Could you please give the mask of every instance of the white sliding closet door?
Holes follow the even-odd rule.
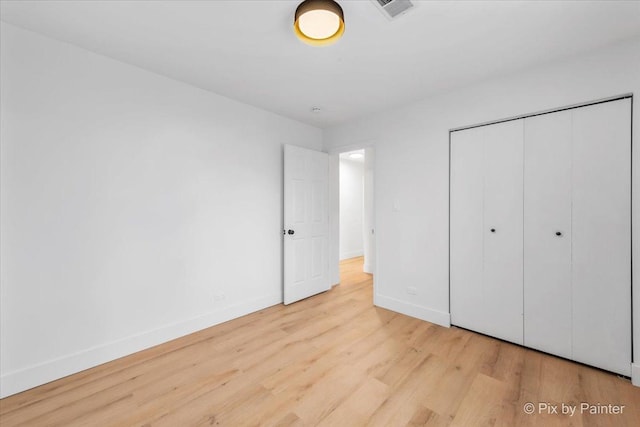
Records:
[[[625,98],[451,133],[450,264],[451,323],[456,325],[628,376],[631,369],[631,99]]]
[[[451,138],[451,307],[452,323],[516,343],[523,344],[522,297],[523,234],[523,119],[453,132]]]
[[[524,176],[524,345],[567,358],[572,357],[571,218],[571,172],[572,110],[525,118]]]
[[[630,376],[631,352],[631,187],[631,113],[630,98],[579,108],[573,110],[573,164],[572,168],[573,198],[572,222],[573,226],[572,274],[573,292],[573,358],[578,361]]]

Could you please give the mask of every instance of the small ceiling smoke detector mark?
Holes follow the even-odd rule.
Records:
[[[312,107],[311,110],[312,113],[319,113],[321,112],[321,108],[319,107]]]
[[[405,15],[409,11],[415,9],[416,3],[409,0],[371,0],[376,6],[388,19],[392,20],[398,17]]]

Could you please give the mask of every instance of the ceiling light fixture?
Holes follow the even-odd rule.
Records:
[[[354,159],[360,159],[364,158],[364,154],[359,152],[349,153],[349,158]]]
[[[296,9],[294,21],[294,30],[296,35],[304,42],[311,45],[318,46],[333,44],[341,37],[344,32],[345,27],[343,10],[339,4],[332,0],[305,0]]]

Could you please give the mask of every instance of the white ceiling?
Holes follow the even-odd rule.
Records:
[[[421,1],[412,12],[393,21],[388,21],[370,0],[338,0],[345,12],[346,30],[342,40],[330,47],[310,47],[297,40],[292,32],[293,14],[299,1],[256,0],[211,1],[1,1],[0,18],[7,22],[226,96],[320,127],[327,127],[376,111],[396,106],[443,91],[592,49],[640,35],[640,1],[529,1]],[[322,108],[320,113],[311,112],[313,105]]]

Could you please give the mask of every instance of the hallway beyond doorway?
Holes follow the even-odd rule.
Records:
[[[356,257],[347,259],[340,261],[340,284],[348,284],[346,285],[360,284],[367,280],[371,280],[373,274],[365,273],[363,272],[364,258],[363,256]]]

